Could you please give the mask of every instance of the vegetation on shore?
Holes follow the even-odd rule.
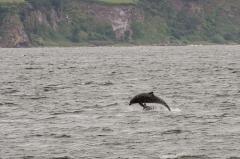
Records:
[[[5,2],[12,3],[18,3],[26,1],[24,0],[0,0],[0,3],[7,3]]]
[[[7,14],[17,14],[19,15],[33,46],[71,46],[94,45],[134,45],[163,44],[167,43],[176,44],[227,44],[240,43],[240,21],[238,20],[240,17],[236,18],[230,15],[226,18],[220,18],[220,14],[224,12],[232,13],[239,11],[240,2],[233,1],[221,0],[222,5],[214,6],[210,0],[197,0],[197,3],[201,10],[193,14],[190,14],[190,2],[195,0],[187,0],[184,4],[185,9],[177,10],[172,3],[169,2],[172,0],[75,0],[76,1],[80,1],[114,5],[134,5],[144,14],[145,18],[143,23],[137,22],[131,22],[131,30],[133,31],[132,40],[127,39],[117,40],[111,24],[105,21],[97,21],[93,15],[85,13],[79,8],[72,3],[74,0],[0,0],[0,26],[3,25],[3,21]],[[39,10],[47,15],[47,19],[50,19],[49,9],[54,9],[59,14],[63,13],[71,17],[72,23],[60,22],[57,30],[55,30],[46,25],[35,22],[34,24],[26,18],[35,9]],[[4,30],[0,27],[0,37],[5,35]],[[205,2],[211,7],[207,8],[204,8]],[[125,35],[128,37],[130,33],[126,31]]]

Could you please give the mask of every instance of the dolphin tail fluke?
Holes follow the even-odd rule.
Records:
[[[158,99],[158,103],[163,105],[170,111],[171,111],[170,107],[166,104],[166,102],[161,99],[162,98],[157,97]]]
[[[170,111],[171,111],[170,107],[165,103],[166,104],[162,104]]]

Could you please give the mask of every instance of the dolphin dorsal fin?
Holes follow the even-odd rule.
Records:
[[[154,95],[153,92],[150,92],[147,94]]]

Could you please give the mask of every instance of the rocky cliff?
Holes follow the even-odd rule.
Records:
[[[25,31],[24,27],[18,15],[7,15],[3,22],[2,29],[5,34],[1,40],[1,47],[30,47],[31,45],[29,38]]]
[[[121,40],[121,39],[125,39],[125,32],[129,30],[130,34],[127,38],[132,39],[132,35],[131,24],[134,22],[138,22],[143,23],[144,21],[144,17],[136,6],[128,5],[130,6],[123,5],[113,6],[111,7],[94,3],[77,3],[77,6],[81,7],[87,13],[91,14],[95,17],[97,21],[106,21],[111,24],[112,28],[116,35],[116,39]]]

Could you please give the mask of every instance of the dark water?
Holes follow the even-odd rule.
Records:
[[[136,47],[118,48],[114,47],[80,48],[47,48],[25,49],[0,49],[0,158],[131,158],[178,158],[182,159],[201,158],[236,158],[240,156],[240,46],[189,46],[185,47]],[[152,92],[166,101],[173,111],[169,112],[165,107],[157,104],[149,104],[158,108],[151,111],[145,111],[137,104],[130,106],[128,104],[131,98],[139,92]]]

